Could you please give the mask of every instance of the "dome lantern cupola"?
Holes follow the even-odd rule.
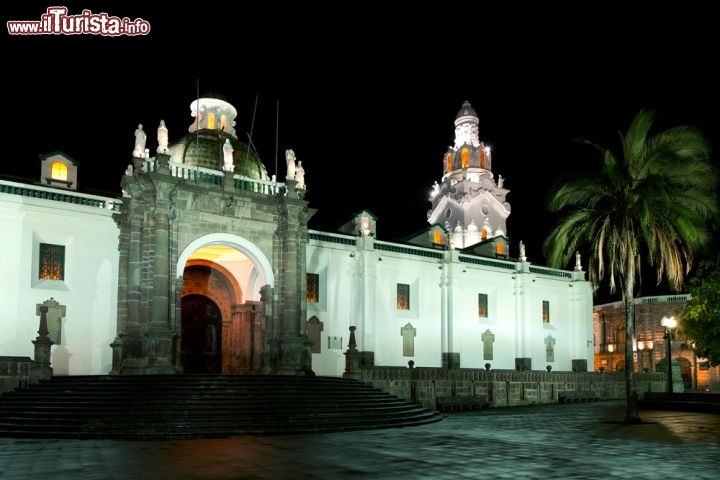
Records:
[[[455,142],[454,149],[456,150],[465,145],[469,145],[473,147],[480,147],[479,134],[479,118],[469,102],[465,100],[457,116],[455,122]]]
[[[255,149],[250,145],[238,139],[235,128],[237,112],[234,106],[218,95],[207,95],[192,102],[190,106],[191,114],[196,120],[189,126],[189,132],[182,138],[167,146],[167,152],[171,157],[173,163],[182,164],[192,167],[199,167],[214,170],[222,170],[232,172],[237,175],[253,179],[269,180],[267,171]]]
[[[237,115],[237,111],[233,106],[218,95],[207,95],[192,102],[190,106],[191,112],[191,116],[197,120],[189,126],[189,132],[206,129],[213,130],[220,130],[236,137],[236,133],[234,128]]]

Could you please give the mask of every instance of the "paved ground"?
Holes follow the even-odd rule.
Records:
[[[0,479],[76,480],[89,479],[179,479],[451,479],[466,478],[489,479],[663,479],[676,478],[717,480],[720,476],[720,415],[680,412],[640,411],[644,424],[631,426],[620,425],[625,403],[613,401],[582,404],[534,406],[452,413],[440,422],[426,426],[342,433],[177,441],[43,440],[0,438]]]

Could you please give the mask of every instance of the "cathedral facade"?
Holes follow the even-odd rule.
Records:
[[[455,120],[455,143],[439,157],[444,173],[433,186],[427,228],[400,242],[386,242],[377,236],[377,218],[369,211],[358,212],[333,232],[313,230],[307,226],[315,211],[305,199],[304,167],[292,150],[286,151],[287,175],[284,182],[268,175],[258,155],[234,132],[236,109],[223,98],[207,96],[191,103],[192,121],[185,136],[171,142],[163,120],[158,122],[156,154],[151,157],[145,129],[139,124],[128,166],[121,180],[122,198],[88,195],[77,190],[77,163],[62,152],[41,156],[41,178],[35,183],[0,181],[0,213],[6,233],[0,240],[6,270],[0,295],[4,305],[11,306],[1,318],[0,356],[31,356],[41,306],[45,306],[52,347],[51,364],[55,375],[103,374],[262,373],[344,376],[359,368],[414,365],[427,367],[529,370],[585,371],[593,365],[593,293],[578,256],[574,271],[551,269],[528,262],[522,243],[514,247],[505,227],[510,212],[502,177],[494,178],[491,151],[479,138],[477,112],[465,101]]]

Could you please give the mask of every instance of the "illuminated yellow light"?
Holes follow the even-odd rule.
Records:
[[[54,180],[67,181],[67,167],[64,163],[60,162],[54,162],[51,167],[51,176]]]

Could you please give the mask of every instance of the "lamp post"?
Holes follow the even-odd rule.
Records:
[[[668,393],[673,393],[672,363],[671,354],[671,346],[672,336],[671,329],[677,327],[677,322],[674,316],[668,317],[664,316],[661,320],[661,324],[665,329],[665,333],[664,337],[666,342],[666,350],[667,372]]]

